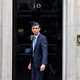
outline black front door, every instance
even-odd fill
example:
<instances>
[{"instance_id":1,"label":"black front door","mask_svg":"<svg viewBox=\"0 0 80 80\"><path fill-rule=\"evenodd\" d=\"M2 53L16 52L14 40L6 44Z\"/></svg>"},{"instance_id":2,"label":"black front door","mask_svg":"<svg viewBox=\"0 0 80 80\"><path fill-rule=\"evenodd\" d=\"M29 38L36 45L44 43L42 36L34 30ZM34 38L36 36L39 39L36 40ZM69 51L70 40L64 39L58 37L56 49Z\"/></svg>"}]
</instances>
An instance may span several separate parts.
<instances>
[{"instance_id":1,"label":"black front door","mask_svg":"<svg viewBox=\"0 0 80 80\"><path fill-rule=\"evenodd\" d=\"M13 0L13 80L30 80L31 76L31 72L27 69L27 64L28 66L30 56L25 54L25 50L29 48L30 48L31 43L30 41L31 29L30 22L33 21L38 21L40 23L41 27L42 28L41 33L47 36L48 42L49 54L48 65L46 71L45 70L44 80L62 80L62 0Z\"/></svg>"}]
</instances>

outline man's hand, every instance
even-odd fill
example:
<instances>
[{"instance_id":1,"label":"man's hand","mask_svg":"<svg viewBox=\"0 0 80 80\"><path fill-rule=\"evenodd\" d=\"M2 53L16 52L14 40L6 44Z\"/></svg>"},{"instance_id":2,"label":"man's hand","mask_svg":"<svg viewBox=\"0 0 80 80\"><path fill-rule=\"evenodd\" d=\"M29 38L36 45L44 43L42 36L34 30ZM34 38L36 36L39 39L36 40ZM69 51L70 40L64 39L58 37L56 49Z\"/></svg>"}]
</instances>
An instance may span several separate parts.
<instances>
[{"instance_id":1,"label":"man's hand","mask_svg":"<svg viewBox=\"0 0 80 80\"><path fill-rule=\"evenodd\" d=\"M29 63L28 68L30 71L31 69L31 63Z\"/></svg>"},{"instance_id":2,"label":"man's hand","mask_svg":"<svg viewBox=\"0 0 80 80\"><path fill-rule=\"evenodd\" d=\"M44 71L46 66L44 65L46 64L42 64L40 67L40 71Z\"/></svg>"}]
</instances>

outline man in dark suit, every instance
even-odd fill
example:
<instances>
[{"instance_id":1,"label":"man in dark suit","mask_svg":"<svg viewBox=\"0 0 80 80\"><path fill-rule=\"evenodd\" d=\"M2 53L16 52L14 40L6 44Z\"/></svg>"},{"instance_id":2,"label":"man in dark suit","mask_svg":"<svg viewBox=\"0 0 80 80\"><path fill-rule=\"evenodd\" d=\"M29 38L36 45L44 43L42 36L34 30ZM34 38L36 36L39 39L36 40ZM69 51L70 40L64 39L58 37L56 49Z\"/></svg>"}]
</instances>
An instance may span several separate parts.
<instances>
[{"instance_id":1,"label":"man in dark suit","mask_svg":"<svg viewBox=\"0 0 80 80\"><path fill-rule=\"evenodd\" d=\"M35 22L33 22L32 25L32 31L33 35L32 40L32 51L31 49L32 53L32 58L28 66L28 69L31 70L32 68L32 80L43 80L43 77L44 71L48 62L48 45L46 37L40 33L40 27L39 23Z\"/></svg>"}]
</instances>

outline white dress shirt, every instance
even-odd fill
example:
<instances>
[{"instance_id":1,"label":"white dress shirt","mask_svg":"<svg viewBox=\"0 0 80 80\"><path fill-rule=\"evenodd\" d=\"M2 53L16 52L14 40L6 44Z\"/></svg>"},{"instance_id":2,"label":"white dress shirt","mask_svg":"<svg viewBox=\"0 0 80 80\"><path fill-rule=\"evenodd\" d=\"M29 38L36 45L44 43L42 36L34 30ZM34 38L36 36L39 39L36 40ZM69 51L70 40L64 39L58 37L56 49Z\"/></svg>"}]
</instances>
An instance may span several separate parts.
<instances>
[{"instance_id":1,"label":"white dress shirt","mask_svg":"<svg viewBox=\"0 0 80 80\"><path fill-rule=\"evenodd\" d=\"M34 35L35 39L34 39L32 44L33 46L33 51L34 51L37 40L38 37L40 33L36 34L38 35Z\"/></svg>"}]
</instances>

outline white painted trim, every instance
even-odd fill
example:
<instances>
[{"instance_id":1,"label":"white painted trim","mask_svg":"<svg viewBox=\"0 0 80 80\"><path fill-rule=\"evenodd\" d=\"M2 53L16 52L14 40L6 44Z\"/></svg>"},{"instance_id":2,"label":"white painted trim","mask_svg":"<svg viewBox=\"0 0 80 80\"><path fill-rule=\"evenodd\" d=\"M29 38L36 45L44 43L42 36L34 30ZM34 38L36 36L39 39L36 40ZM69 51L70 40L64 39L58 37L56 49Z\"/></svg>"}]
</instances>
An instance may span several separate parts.
<instances>
[{"instance_id":1,"label":"white painted trim","mask_svg":"<svg viewBox=\"0 0 80 80\"><path fill-rule=\"evenodd\" d=\"M2 0L2 4L3 2L2 7L2 80L12 80L12 8L13 10L12 5L12 0Z\"/></svg>"},{"instance_id":2,"label":"white painted trim","mask_svg":"<svg viewBox=\"0 0 80 80\"><path fill-rule=\"evenodd\" d=\"M2 7L3 3L2 0L0 0L0 80L2 80L2 13L3 15L2 9L3 11Z\"/></svg>"},{"instance_id":3,"label":"white painted trim","mask_svg":"<svg viewBox=\"0 0 80 80\"><path fill-rule=\"evenodd\" d=\"M67 43L66 39L67 41L66 37L67 39L67 0L63 0L63 42L62 55L62 80L67 80L67 67L66 69L67 65L67 53L66 55L67 51L66 49L67 49L66 45Z\"/></svg>"}]
</instances>

